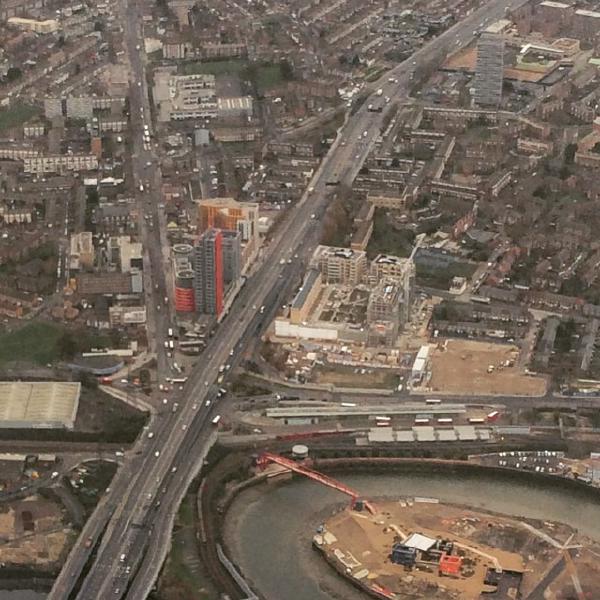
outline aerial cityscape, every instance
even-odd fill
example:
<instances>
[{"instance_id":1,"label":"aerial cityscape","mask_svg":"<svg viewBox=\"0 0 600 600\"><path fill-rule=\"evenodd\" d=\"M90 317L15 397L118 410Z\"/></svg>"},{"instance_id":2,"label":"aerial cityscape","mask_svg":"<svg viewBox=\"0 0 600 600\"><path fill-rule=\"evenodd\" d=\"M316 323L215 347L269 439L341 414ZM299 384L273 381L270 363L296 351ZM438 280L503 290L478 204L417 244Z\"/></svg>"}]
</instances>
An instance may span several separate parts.
<instances>
[{"instance_id":1,"label":"aerial cityscape","mask_svg":"<svg viewBox=\"0 0 600 600\"><path fill-rule=\"evenodd\" d=\"M600 600L600 242L593 232L600 227L600 6L596 0L288 0L0 0L0 600Z\"/></svg>"}]
</instances>

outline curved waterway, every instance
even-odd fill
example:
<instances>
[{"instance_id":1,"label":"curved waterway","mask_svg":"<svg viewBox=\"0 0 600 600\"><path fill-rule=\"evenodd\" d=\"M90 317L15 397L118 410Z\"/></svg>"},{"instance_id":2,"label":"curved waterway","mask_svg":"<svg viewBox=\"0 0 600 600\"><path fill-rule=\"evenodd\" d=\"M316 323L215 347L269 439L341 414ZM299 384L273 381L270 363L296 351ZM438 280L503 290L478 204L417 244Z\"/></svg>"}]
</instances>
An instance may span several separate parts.
<instances>
[{"instance_id":1,"label":"curved waterway","mask_svg":"<svg viewBox=\"0 0 600 600\"><path fill-rule=\"evenodd\" d=\"M47 594L28 590L20 590L12 591L0 590L0 600L42 600L47 597Z\"/></svg>"},{"instance_id":2,"label":"curved waterway","mask_svg":"<svg viewBox=\"0 0 600 600\"><path fill-rule=\"evenodd\" d=\"M230 553L251 584L268 600L327 600L342 598L349 600L365 597L335 574L310 547L310 542L317 526L345 499L341 494L308 480L295 479L285 483L260 485L242 492L234 501L226 517L225 539ZM424 496L504 514L562 522L600 542L600 500L595 500L589 492L568 489L544 480L522 481L496 473L469 473L453 474L400 471L396 474L366 475L336 474L337 478L360 492L367 498Z\"/></svg>"}]
</instances>

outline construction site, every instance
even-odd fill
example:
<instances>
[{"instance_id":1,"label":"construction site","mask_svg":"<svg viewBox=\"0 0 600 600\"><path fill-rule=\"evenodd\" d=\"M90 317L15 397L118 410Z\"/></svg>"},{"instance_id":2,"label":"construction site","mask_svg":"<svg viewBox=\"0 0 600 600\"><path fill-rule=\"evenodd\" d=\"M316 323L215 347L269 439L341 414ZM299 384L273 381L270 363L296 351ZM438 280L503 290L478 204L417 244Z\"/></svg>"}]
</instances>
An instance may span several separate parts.
<instances>
[{"instance_id":1,"label":"construction site","mask_svg":"<svg viewBox=\"0 0 600 600\"><path fill-rule=\"evenodd\" d=\"M516 346L471 340L453 339L435 347L431 354L431 377L426 386L427 390L438 393L473 395L479 394L539 396L545 394L547 382L544 378L526 374L519 364L520 351Z\"/></svg>"},{"instance_id":2,"label":"construction site","mask_svg":"<svg viewBox=\"0 0 600 600\"><path fill-rule=\"evenodd\" d=\"M510 517L429 497L414 497L364 499L360 493L340 481L313 469L305 446L297 445L290 458L268 453L261 454L255 461L256 468L271 481L279 475L294 473L346 494L350 499L350 505L336 507L318 526L312 540L313 547L338 574L371 597L394 600L413 598L432 600L482 600L491 596L496 600L545 599L551 583L554 598L592 598L589 593L599 572L592 559L598 549L594 543L563 523Z\"/></svg>"}]
</instances>

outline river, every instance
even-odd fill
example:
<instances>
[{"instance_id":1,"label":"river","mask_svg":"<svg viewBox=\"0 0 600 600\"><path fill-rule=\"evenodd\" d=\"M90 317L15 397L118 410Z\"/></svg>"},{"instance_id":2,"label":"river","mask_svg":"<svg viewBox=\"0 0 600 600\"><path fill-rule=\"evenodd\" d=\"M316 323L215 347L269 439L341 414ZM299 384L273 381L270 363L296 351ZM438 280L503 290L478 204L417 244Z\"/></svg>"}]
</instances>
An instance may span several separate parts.
<instances>
[{"instance_id":1,"label":"river","mask_svg":"<svg viewBox=\"0 0 600 600\"><path fill-rule=\"evenodd\" d=\"M0 590L0 600L42 600L48 597L46 593L36 592L28 590L20 590L12 591Z\"/></svg>"},{"instance_id":2,"label":"river","mask_svg":"<svg viewBox=\"0 0 600 600\"><path fill-rule=\"evenodd\" d=\"M225 539L232 558L247 576L253 586L269 600L330 600L335 597L350 600L364 597L337 576L310 548L310 540L320 522L326 518L335 504L346 500L339 493L307 480L296 479L287 483L260 486L246 490L235 499L227 516L225 531ZM394 475L339 474L339 479L362 493L367 498L425 496L438 498L442 501L468 505L510 515L562 522L600 542L600 503L584 492L567 490L543 481L522 482L501 474L457 474L399 472Z\"/></svg>"}]
</instances>

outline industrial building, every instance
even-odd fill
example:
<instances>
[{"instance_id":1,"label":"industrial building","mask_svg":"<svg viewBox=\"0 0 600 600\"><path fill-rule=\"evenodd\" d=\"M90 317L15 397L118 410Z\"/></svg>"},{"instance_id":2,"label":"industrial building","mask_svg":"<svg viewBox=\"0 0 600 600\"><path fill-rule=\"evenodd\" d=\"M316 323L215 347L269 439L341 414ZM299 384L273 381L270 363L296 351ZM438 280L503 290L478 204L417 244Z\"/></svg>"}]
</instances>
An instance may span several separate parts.
<instances>
[{"instance_id":1,"label":"industrial building","mask_svg":"<svg viewBox=\"0 0 600 600\"><path fill-rule=\"evenodd\" d=\"M78 409L81 387L80 382L0 382L0 428L58 428L73 429Z\"/></svg>"},{"instance_id":2,"label":"industrial building","mask_svg":"<svg viewBox=\"0 0 600 600\"><path fill-rule=\"evenodd\" d=\"M204 232L200 237L194 249L193 265L194 277L195 308L199 312L219 316L223 309L223 253L222 244L223 236L220 230L212 228Z\"/></svg>"},{"instance_id":3,"label":"industrial building","mask_svg":"<svg viewBox=\"0 0 600 600\"><path fill-rule=\"evenodd\" d=\"M502 95L503 70L504 64L504 38L500 35L484 32L480 37L477 44L477 57L474 82L474 100L476 105L482 107L498 107L501 101Z\"/></svg>"}]
</instances>

